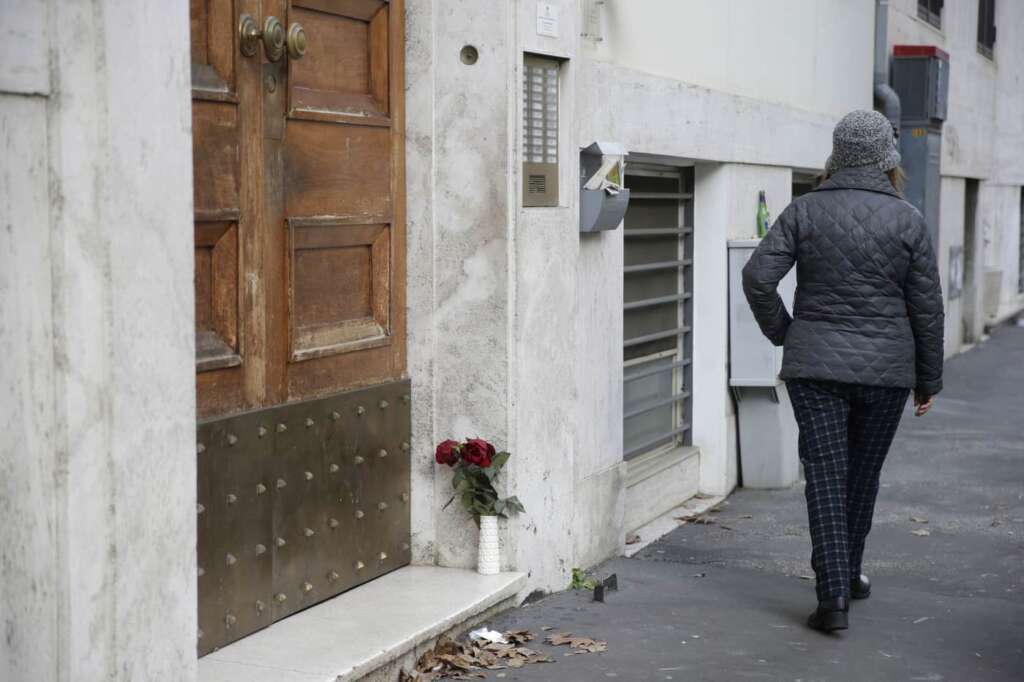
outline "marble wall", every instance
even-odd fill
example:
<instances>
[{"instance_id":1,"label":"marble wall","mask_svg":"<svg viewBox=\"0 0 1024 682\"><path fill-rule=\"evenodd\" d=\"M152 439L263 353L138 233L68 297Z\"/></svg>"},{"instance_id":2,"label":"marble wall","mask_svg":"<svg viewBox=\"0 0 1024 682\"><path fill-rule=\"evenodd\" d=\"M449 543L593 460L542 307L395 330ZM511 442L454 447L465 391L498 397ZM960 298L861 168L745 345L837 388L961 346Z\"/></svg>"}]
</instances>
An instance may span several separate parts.
<instances>
[{"instance_id":1,"label":"marble wall","mask_svg":"<svg viewBox=\"0 0 1024 682\"><path fill-rule=\"evenodd\" d=\"M123 680L190 679L195 673L196 597L195 532L195 432L188 8L181 3L99 1L88 4L33 0L0 5L3 38L0 114L4 156L0 194L4 227L0 232L0 412L5 435L0 441L0 623L0 680Z\"/></svg>"}]
</instances>

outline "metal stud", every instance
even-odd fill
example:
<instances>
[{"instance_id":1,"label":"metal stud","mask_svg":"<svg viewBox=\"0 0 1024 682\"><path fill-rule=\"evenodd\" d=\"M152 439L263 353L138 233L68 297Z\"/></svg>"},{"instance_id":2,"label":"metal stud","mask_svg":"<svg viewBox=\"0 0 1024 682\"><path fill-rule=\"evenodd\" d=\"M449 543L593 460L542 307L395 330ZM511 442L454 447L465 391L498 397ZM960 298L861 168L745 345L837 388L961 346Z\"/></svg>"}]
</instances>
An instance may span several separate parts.
<instances>
[{"instance_id":1,"label":"metal stud","mask_svg":"<svg viewBox=\"0 0 1024 682\"><path fill-rule=\"evenodd\" d=\"M276 482L276 487L279 489L286 487L287 483L284 479L278 478Z\"/></svg>"},{"instance_id":2,"label":"metal stud","mask_svg":"<svg viewBox=\"0 0 1024 682\"><path fill-rule=\"evenodd\" d=\"M237 620L235 616L231 613L227 613L225 617L225 626L229 629L236 624Z\"/></svg>"},{"instance_id":3,"label":"metal stud","mask_svg":"<svg viewBox=\"0 0 1024 682\"><path fill-rule=\"evenodd\" d=\"M258 495L260 495L264 494L267 490L266 486L264 484L260 483L256 485L256 491Z\"/></svg>"},{"instance_id":4,"label":"metal stud","mask_svg":"<svg viewBox=\"0 0 1024 682\"><path fill-rule=\"evenodd\" d=\"M379 511L385 511L388 507L387 503L382 501L377 506Z\"/></svg>"},{"instance_id":5,"label":"metal stud","mask_svg":"<svg viewBox=\"0 0 1024 682\"><path fill-rule=\"evenodd\" d=\"M262 613L266 608L266 607L265 603L260 600L256 600L255 603L255 607L258 613Z\"/></svg>"},{"instance_id":6,"label":"metal stud","mask_svg":"<svg viewBox=\"0 0 1024 682\"><path fill-rule=\"evenodd\" d=\"M354 459L355 464L361 464L366 460L361 456L357 455Z\"/></svg>"},{"instance_id":7,"label":"metal stud","mask_svg":"<svg viewBox=\"0 0 1024 682\"><path fill-rule=\"evenodd\" d=\"M196 507L197 511L197 515L201 514L205 511L205 507L202 503L197 503Z\"/></svg>"},{"instance_id":8,"label":"metal stud","mask_svg":"<svg viewBox=\"0 0 1024 682\"><path fill-rule=\"evenodd\" d=\"M277 593L279 594L275 595L275 599L278 603L282 603L286 601L287 597L284 593Z\"/></svg>"},{"instance_id":9,"label":"metal stud","mask_svg":"<svg viewBox=\"0 0 1024 682\"><path fill-rule=\"evenodd\" d=\"M305 537L312 537L315 533L315 531L309 528L304 528L304 533Z\"/></svg>"},{"instance_id":10,"label":"metal stud","mask_svg":"<svg viewBox=\"0 0 1024 682\"><path fill-rule=\"evenodd\" d=\"M380 409L385 409L389 407L389 403L385 400L381 400L378 405Z\"/></svg>"},{"instance_id":11,"label":"metal stud","mask_svg":"<svg viewBox=\"0 0 1024 682\"><path fill-rule=\"evenodd\" d=\"M268 430L262 425L258 427L258 437L261 438L265 437L265 436L268 432Z\"/></svg>"},{"instance_id":12,"label":"metal stud","mask_svg":"<svg viewBox=\"0 0 1024 682\"><path fill-rule=\"evenodd\" d=\"M200 442L201 443L197 443L196 450L197 454L201 454L206 451L205 450L206 448L204 444Z\"/></svg>"},{"instance_id":13,"label":"metal stud","mask_svg":"<svg viewBox=\"0 0 1024 682\"><path fill-rule=\"evenodd\" d=\"M410 497L409 493L405 492L404 491L401 495L401 499L403 503L407 503L409 501Z\"/></svg>"},{"instance_id":14,"label":"metal stud","mask_svg":"<svg viewBox=\"0 0 1024 682\"><path fill-rule=\"evenodd\" d=\"M312 584L308 582L304 582L302 586L304 592L308 593L308 592L312 591L313 587L313 585Z\"/></svg>"},{"instance_id":15,"label":"metal stud","mask_svg":"<svg viewBox=\"0 0 1024 682\"><path fill-rule=\"evenodd\" d=\"M329 581L333 582L339 580L340 576L337 572L332 570L328 574L327 578L328 576Z\"/></svg>"},{"instance_id":16,"label":"metal stud","mask_svg":"<svg viewBox=\"0 0 1024 682\"><path fill-rule=\"evenodd\" d=\"M405 404L409 404L411 399L411 398L410 394L403 394L401 398L402 402Z\"/></svg>"},{"instance_id":17,"label":"metal stud","mask_svg":"<svg viewBox=\"0 0 1024 682\"><path fill-rule=\"evenodd\" d=\"M333 528L337 528L339 526L339 522L336 518L331 518L329 521L329 527L333 529Z\"/></svg>"},{"instance_id":18,"label":"metal stud","mask_svg":"<svg viewBox=\"0 0 1024 682\"><path fill-rule=\"evenodd\" d=\"M284 538L278 537L277 537L275 541L276 546L279 547L283 547L287 544Z\"/></svg>"},{"instance_id":19,"label":"metal stud","mask_svg":"<svg viewBox=\"0 0 1024 682\"><path fill-rule=\"evenodd\" d=\"M267 550L266 546L262 544L257 544L255 548L255 549L257 556L264 554Z\"/></svg>"},{"instance_id":20,"label":"metal stud","mask_svg":"<svg viewBox=\"0 0 1024 682\"><path fill-rule=\"evenodd\" d=\"M237 561L236 557L230 553L226 553L226 564L229 566L234 565Z\"/></svg>"},{"instance_id":21,"label":"metal stud","mask_svg":"<svg viewBox=\"0 0 1024 682\"><path fill-rule=\"evenodd\" d=\"M308 470L304 472L304 476L307 481L309 481L313 480L314 476L312 472Z\"/></svg>"},{"instance_id":22,"label":"metal stud","mask_svg":"<svg viewBox=\"0 0 1024 682\"><path fill-rule=\"evenodd\" d=\"M355 514L356 519L362 519L364 516L364 512L361 510L356 509Z\"/></svg>"},{"instance_id":23,"label":"metal stud","mask_svg":"<svg viewBox=\"0 0 1024 682\"><path fill-rule=\"evenodd\" d=\"M226 501L228 505L233 505L236 501L237 503L237 497L234 493L229 493L226 497Z\"/></svg>"},{"instance_id":24,"label":"metal stud","mask_svg":"<svg viewBox=\"0 0 1024 682\"><path fill-rule=\"evenodd\" d=\"M205 570L203 567L199 566L197 570L197 574L199 578L205 575Z\"/></svg>"},{"instance_id":25,"label":"metal stud","mask_svg":"<svg viewBox=\"0 0 1024 682\"><path fill-rule=\"evenodd\" d=\"M277 432L280 433L287 431L287 426L283 423L278 423L276 429Z\"/></svg>"},{"instance_id":26,"label":"metal stud","mask_svg":"<svg viewBox=\"0 0 1024 682\"><path fill-rule=\"evenodd\" d=\"M336 411L332 411L330 416L333 421L337 421L340 417L342 415Z\"/></svg>"},{"instance_id":27,"label":"metal stud","mask_svg":"<svg viewBox=\"0 0 1024 682\"><path fill-rule=\"evenodd\" d=\"M406 542L402 542L402 550L405 551L409 551L411 548L410 544Z\"/></svg>"},{"instance_id":28,"label":"metal stud","mask_svg":"<svg viewBox=\"0 0 1024 682\"><path fill-rule=\"evenodd\" d=\"M385 552L380 552L379 557L380 561L384 561L387 560L388 556Z\"/></svg>"},{"instance_id":29,"label":"metal stud","mask_svg":"<svg viewBox=\"0 0 1024 682\"><path fill-rule=\"evenodd\" d=\"M198 639L202 639L204 636L204 632L200 627L198 630Z\"/></svg>"},{"instance_id":30,"label":"metal stud","mask_svg":"<svg viewBox=\"0 0 1024 682\"><path fill-rule=\"evenodd\" d=\"M313 419L308 417L304 420L304 423L307 428L311 428L315 423Z\"/></svg>"},{"instance_id":31,"label":"metal stud","mask_svg":"<svg viewBox=\"0 0 1024 682\"><path fill-rule=\"evenodd\" d=\"M401 450L404 452L408 452L411 448L410 443L407 441L403 441L401 444Z\"/></svg>"},{"instance_id":32,"label":"metal stud","mask_svg":"<svg viewBox=\"0 0 1024 682\"><path fill-rule=\"evenodd\" d=\"M378 451L378 457L380 458L384 458L388 456L388 454L387 450L383 449L382 449Z\"/></svg>"},{"instance_id":33,"label":"metal stud","mask_svg":"<svg viewBox=\"0 0 1024 682\"><path fill-rule=\"evenodd\" d=\"M357 415L361 416L365 414L365 409L362 405L358 406L356 411Z\"/></svg>"},{"instance_id":34,"label":"metal stud","mask_svg":"<svg viewBox=\"0 0 1024 682\"><path fill-rule=\"evenodd\" d=\"M329 465L329 469L330 473L336 473L339 471L340 467L336 464L333 463Z\"/></svg>"},{"instance_id":35,"label":"metal stud","mask_svg":"<svg viewBox=\"0 0 1024 682\"><path fill-rule=\"evenodd\" d=\"M361 561L356 561L354 565L354 567L356 571L360 571L364 569L365 568L365 564Z\"/></svg>"},{"instance_id":36,"label":"metal stud","mask_svg":"<svg viewBox=\"0 0 1024 682\"><path fill-rule=\"evenodd\" d=\"M233 446L238 442L238 438L236 435L232 434L228 434L227 439L228 444L229 446Z\"/></svg>"}]
</instances>

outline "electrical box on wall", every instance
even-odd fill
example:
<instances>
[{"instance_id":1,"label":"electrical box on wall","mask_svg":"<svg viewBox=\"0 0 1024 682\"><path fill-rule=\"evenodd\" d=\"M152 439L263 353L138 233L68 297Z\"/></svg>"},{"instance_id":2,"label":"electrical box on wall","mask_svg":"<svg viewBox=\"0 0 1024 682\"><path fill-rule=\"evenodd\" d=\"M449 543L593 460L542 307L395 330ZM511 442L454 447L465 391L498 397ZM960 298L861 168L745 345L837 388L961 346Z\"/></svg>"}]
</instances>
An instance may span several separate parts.
<instances>
[{"instance_id":1,"label":"electrical box on wall","mask_svg":"<svg viewBox=\"0 0 1024 682\"><path fill-rule=\"evenodd\" d=\"M560 62L556 59L525 54L523 76L523 128L522 143L523 155L522 178L524 207L549 207L558 205L559 87Z\"/></svg>"},{"instance_id":2,"label":"electrical box on wall","mask_svg":"<svg viewBox=\"0 0 1024 682\"><path fill-rule=\"evenodd\" d=\"M892 85L900 98L901 105L899 142L903 165L908 177L904 193L907 200L921 211L927 222L932 242L937 245L940 211L942 126L946 118L949 83L949 55L938 47L930 45L896 45L893 49L892 72Z\"/></svg>"},{"instance_id":3,"label":"electrical box on wall","mask_svg":"<svg viewBox=\"0 0 1024 682\"><path fill-rule=\"evenodd\" d=\"M629 203L630 190L623 186L624 162L626 154L624 147L620 144L607 142L595 142L580 151L580 232L592 232L615 229L622 221Z\"/></svg>"},{"instance_id":4,"label":"electrical box on wall","mask_svg":"<svg viewBox=\"0 0 1024 682\"><path fill-rule=\"evenodd\" d=\"M949 55L936 46L926 45L896 45L893 49L892 72L892 86L900 97L901 113L901 124L906 125L920 125L939 124L946 119L947 111L949 74Z\"/></svg>"}]
</instances>

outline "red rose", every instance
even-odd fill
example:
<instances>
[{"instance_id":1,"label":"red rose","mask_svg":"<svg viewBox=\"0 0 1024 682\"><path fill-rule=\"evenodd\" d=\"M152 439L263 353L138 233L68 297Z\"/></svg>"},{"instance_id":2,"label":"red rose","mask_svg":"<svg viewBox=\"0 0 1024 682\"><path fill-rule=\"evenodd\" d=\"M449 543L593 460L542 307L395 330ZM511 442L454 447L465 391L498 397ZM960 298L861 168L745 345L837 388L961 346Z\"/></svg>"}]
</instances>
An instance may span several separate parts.
<instances>
[{"instance_id":1,"label":"red rose","mask_svg":"<svg viewBox=\"0 0 1024 682\"><path fill-rule=\"evenodd\" d=\"M442 442L436 447L435 458L438 463L453 466L459 461L459 443L450 439Z\"/></svg>"},{"instance_id":2,"label":"red rose","mask_svg":"<svg viewBox=\"0 0 1024 682\"><path fill-rule=\"evenodd\" d=\"M482 439L467 439L467 440L461 451L463 459L467 462L485 468L491 466L492 460L495 454L495 447L488 442Z\"/></svg>"}]
</instances>

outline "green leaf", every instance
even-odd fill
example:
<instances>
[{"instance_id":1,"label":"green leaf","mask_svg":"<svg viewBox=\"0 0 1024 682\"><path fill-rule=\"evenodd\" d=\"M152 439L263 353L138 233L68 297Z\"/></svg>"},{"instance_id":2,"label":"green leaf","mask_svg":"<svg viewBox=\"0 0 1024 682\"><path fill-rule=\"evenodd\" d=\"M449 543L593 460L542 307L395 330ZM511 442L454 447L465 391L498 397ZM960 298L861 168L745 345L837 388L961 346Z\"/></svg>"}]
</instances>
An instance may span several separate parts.
<instances>
[{"instance_id":1,"label":"green leaf","mask_svg":"<svg viewBox=\"0 0 1024 682\"><path fill-rule=\"evenodd\" d=\"M579 568L572 568L572 574L570 588L576 590L581 589L594 590L599 583L599 581L589 575L583 570Z\"/></svg>"},{"instance_id":2,"label":"green leaf","mask_svg":"<svg viewBox=\"0 0 1024 682\"><path fill-rule=\"evenodd\" d=\"M510 496L504 500L507 509L513 513L525 513L525 508L516 496Z\"/></svg>"},{"instance_id":3,"label":"green leaf","mask_svg":"<svg viewBox=\"0 0 1024 682\"><path fill-rule=\"evenodd\" d=\"M499 470L503 468L507 462L510 456L511 456L509 452L502 452L498 452L492 459L491 469Z\"/></svg>"},{"instance_id":4,"label":"green leaf","mask_svg":"<svg viewBox=\"0 0 1024 682\"><path fill-rule=\"evenodd\" d=\"M452 487L457 488L459 484L466 479L466 473L465 469L460 467L456 469L452 479Z\"/></svg>"}]
</instances>

